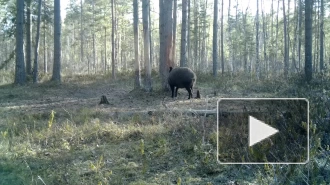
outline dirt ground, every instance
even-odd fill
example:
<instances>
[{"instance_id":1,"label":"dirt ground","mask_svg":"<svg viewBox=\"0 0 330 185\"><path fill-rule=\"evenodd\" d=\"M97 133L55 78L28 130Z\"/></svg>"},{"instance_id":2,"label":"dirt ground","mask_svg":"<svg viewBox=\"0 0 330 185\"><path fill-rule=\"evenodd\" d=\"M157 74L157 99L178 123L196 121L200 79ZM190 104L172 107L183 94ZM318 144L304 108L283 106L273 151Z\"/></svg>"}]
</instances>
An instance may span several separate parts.
<instances>
[{"instance_id":1,"label":"dirt ground","mask_svg":"<svg viewBox=\"0 0 330 185\"><path fill-rule=\"evenodd\" d=\"M79 174L94 174L84 183L95 182L94 171L85 166L96 163L101 159L114 161L111 165L103 167L101 171L103 176L109 173L107 169L112 169L117 176L113 177L115 184L125 184L129 182L134 182L138 179L144 179L144 182L156 182L157 184L165 178L172 182L176 181L178 177L171 172L166 172L166 169L188 173L179 169L178 161L193 160L184 153L175 153L183 146L190 150L196 145L191 141L182 138L181 132L189 132L195 133L200 125L195 128L191 128L194 121L198 124L199 120L190 116L171 117L168 111L183 110L189 112L196 110L211 110L216 108L216 100L211 89L196 87L202 92L203 99L187 99L188 95L185 89L180 89L177 98L171 99L171 92L164 92L155 84L153 92L149 93L139 90L133 90L132 80L125 79L116 81L105 79L101 77L90 79L74 77L76 78L66 78L60 86L50 82L20 86L7 85L0 88L0 129L2 134L11 129L19 134L14 137L12 146L21 148L30 145L34 148L31 152L37 154L37 158L29 155L23 158L29 157L28 164L40 165L42 169L51 161L57 163L52 168L55 172L40 172L46 175L56 175L66 173L59 170L64 165L70 165L70 174L74 171L79 171ZM146 168L136 147L145 139L145 150L154 155L149 158L149 175L140 172L140 167ZM49 123L52 111L56 112L54 116L56 126L51 131L45 127ZM73 123L69 125L73 133L68 135L67 131L61 135L59 130L66 130L68 122ZM106 105L99 105L102 95L106 96L110 104ZM57 184L63 182L76 184L67 177L53 183ZM14 182L19 172L15 171L13 177L4 183ZM168 157L172 158L168 164L158 163L156 158L165 162ZM181 175L181 178L194 178L195 171L192 175ZM128 150L133 150L139 155L133 158ZM33 136L29 140L27 131L41 136ZM85 150L92 154L93 158L86 157ZM22 140L27 140L32 143L23 144ZM193 138L199 141L201 137L197 135ZM162 178L155 178L160 174L166 175ZM123 181L122 176L132 176ZM25 175L32 173L40 174L33 170ZM100 151L94 146L99 146L103 149ZM14 159L14 164L20 165L18 161ZM68 154L66 145L71 148ZM58 157L65 155L65 160ZM126 153L125 156L121 157L121 153ZM169 125L162 125L167 121ZM183 127L189 127L186 131ZM190 138L189 134L183 134ZM9 165L4 162L4 166Z\"/></svg>"},{"instance_id":2,"label":"dirt ground","mask_svg":"<svg viewBox=\"0 0 330 185\"><path fill-rule=\"evenodd\" d=\"M99 111L106 112L110 115L117 113L121 114L145 111L150 111L174 109L211 110L216 108L216 102L219 97L229 97L233 95L220 94L215 98L212 89L203 88L199 88L202 95L202 99L187 99L188 94L185 89L180 89L177 97L173 99L170 92L163 92L157 89L150 93L145 92L142 90L133 90L131 82L125 80L124 83L116 82L111 82L110 80L102 79L93 80L89 81L76 79L68 79L60 85L48 84L42 84L11 88L11 85L5 86L0 91L0 106L4 112L14 112L22 114L27 113L48 113L52 110L60 114L62 112L69 112L84 108L92 108ZM102 95L106 96L110 104L108 105L99 105ZM194 92L196 94L196 87Z\"/></svg>"},{"instance_id":3,"label":"dirt ground","mask_svg":"<svg viewBox=\"0 0 330 185\"><path fill-rule=\"evenodd\" d=\"M284 84L280 82L267 86L260 84L252 86L242 82L231 84L225 80L217 87L213 84L198 81L194 91L194 98L197 88L201 93L202 98L188 100L188 92L184 89L180 89L177 98L171 99L171 92L162 92L159 83L155 82L153 91L149 93L142 90L133 90L133 80L124 77L118 80L110 80L103 76L83 77L65 77L61 85L48 82L23 86L4 85L0 87L0 128L2 140L0 142L0 170L0 175L8 178L0 180L0 184L21 184L25 181L36 185L39 177L49 184L105 184L181 184L237 184L270 184L274 178L272 174L282 173L278 169L267 166L249 165L236 166L220 165L216 163L216 115L208 117L202 115L198 115L197 111L206 110L215 111L218 98L243 97L276 97L275 89ZM104 94L110 103L105 105L99 103ZM52 118L52 110L54 113L54 124Z\"/></svg>"}]
</instances>

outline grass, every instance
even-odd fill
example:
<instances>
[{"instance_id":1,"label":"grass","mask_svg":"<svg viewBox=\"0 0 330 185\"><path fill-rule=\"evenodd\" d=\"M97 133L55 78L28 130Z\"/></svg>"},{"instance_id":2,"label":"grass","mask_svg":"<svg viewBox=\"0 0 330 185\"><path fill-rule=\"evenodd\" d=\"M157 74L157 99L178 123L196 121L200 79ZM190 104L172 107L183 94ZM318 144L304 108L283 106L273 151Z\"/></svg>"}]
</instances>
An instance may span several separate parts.
<instances>
[{"instance_id":1,"label":"grass","mask_svg":"<svg viewBox=\"0 0 330 185\"><path fill-rule=\"evenodd\" d=\"M176 101L166 97L170 95L156 89L148 94L141 91L133 91L133 81L131 77L119 75L117 80L112 80L108 77L100 76L67 76L63 78L63 83L59 85L46 82L36 85L17 86L5 85L0 87L0 184L129 184L133 185L146 184L270 184L275 183L295 184L324 184L330 181L330 171L328 161L327 136L330 131L325 121L329 112L330 80L324 77L315 79L314 85L306 85L298 76L290 77L289 81L284 79L255 81L243 75L230 76L226 75L216 78L203 74L198 74L197 88L201 90L202 96L212 96L216 92L217 96L228 97L305 97L309 99L311 107L310 113L312 133L310 139L311 151L311 162L306 165L289 166L285 165L219 165L216 160L216 116L206 117L186 114L172 113L165 110L161 103L165 98L165 103L172 103L183 108L187 105L186 92L180 90L181 94ZM109 106L97 105L101 94L106 94L111 103ZM162 109L163 113L143 115L138 110ZM226 145L233 144L224 137L222 144ZM202 101L202 107L212 106L214 102L208 104ZM154 81L155 87L160 87L160 81ZM126 111L133 114L122 114Z\"/></svg>"}]
</instances>

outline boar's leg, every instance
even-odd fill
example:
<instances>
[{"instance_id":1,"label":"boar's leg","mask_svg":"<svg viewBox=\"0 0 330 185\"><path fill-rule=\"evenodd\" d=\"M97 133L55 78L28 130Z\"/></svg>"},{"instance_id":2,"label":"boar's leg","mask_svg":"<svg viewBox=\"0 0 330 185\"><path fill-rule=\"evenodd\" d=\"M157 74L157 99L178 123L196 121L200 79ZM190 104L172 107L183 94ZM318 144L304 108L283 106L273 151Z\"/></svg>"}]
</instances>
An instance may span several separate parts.
<instances>
[{"instance_id":1,"label":"boar's leg","mask_svg":"<svg viewBox=\"0 0 330 185\"><path fill-rule=\"evenodd\" d=\"M176 97L177 97L178 89L180 88L176 87L175 96Z\"/></svg>"},{"instance_id":2,"label":"boar's leg","mask_svg":"<svg viewBox=\"0 0 330 185\"><path fill-rule=\"evenodd\" d=\"M188 89L186 86L186 90L187 90L189 94L188 98L189 100L191 96L192 98L192 90L189 86Z\"/></svg>"},{"instance_id":3,"label":"boar's leg","mask_svg":"<svg viewBox=\"0 0 330 185\"><path fill-rule=\"evenodd\" d=\"M174 86L171 85L170 87L172 92L172 98L174 98Z\"/></svg>"}]
</instances>

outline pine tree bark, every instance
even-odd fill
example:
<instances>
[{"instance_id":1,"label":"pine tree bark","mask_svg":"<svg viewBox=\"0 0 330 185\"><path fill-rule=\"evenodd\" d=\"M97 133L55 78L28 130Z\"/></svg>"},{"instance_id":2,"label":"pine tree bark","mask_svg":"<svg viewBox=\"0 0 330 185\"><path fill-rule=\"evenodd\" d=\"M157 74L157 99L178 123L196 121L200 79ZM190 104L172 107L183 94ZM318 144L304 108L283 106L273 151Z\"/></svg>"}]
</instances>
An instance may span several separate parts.
<instances>
[{"instance_id":1,"label":"pine tree bark","mask_svg":"<svg viewBox=\"0 0 330 185\"><path fill-rule=\"evenodd\" d=\"M232 74L233 70L233 62L232 57L233 59L232 54L233 53L232 50L233 50L232 46L231 31L230 13L231 7L231 0L228 0L228 13L227 17L228 33L228 39L229 51L228 49L229 63L230 71Z\"/></svg>"},{"instance_id":2,"label":"pine tree bark","mask_svg":"<svg viewBox=\"0 0 330 185\"><path fill-rule=\"evenodd\" d=\"M264 67L265 73L268 78L268 66L267 49L267 39L266 34L267 36L266 20L264 19L266 19L264 13L264 9L263 4L264 6L264 0L261 0L262 6L262 31L263 35L262 33L263 39L263 53Z\"/></svg>"},{"instance_id":3,"label":"pine tree bark","mask_svg":"<svg viewBox=\"0 0 330 185\"><path fill-rule=\"evenodd\" d=\"M271 30L270 39L271 49L269 55L269 68L273 67L274 65L275 60L274 59L274 34L273 30L274 24L274 0L272 0L271 3ZM272 68L271 71L273 70Z\"/></svg>"},{"instance_id":4,"label":"pine tree bark","mask_svg":"<svg viewBox=\"0 0 330 185\"><path fill-rule=\"evenodd\" d=\"M142 14L143 22L143 30L144 48L144 54L145 72L145 81L144 85L145 89L147 92L151 92L152 91L151 76L150 56L150 48L149 31L150 33L149 24L149 13L150 7L149 9L150 4L150 0L143 0L142 3L142 10L143 16Z\"/></svg>"},{"instance_id":5,"label":"pine tree bark","mask_svg":"<svg viewBox=\"0 0 330 185\"><path fill-rule=\"evenodd\" d=\"M299 11L298 20L299 18L298 23L298 31L299 29L298 38L298 69L300 72L301 66L301 54L302 38L302 22L303 16L302 11L303 13L302 8L303 10L302 5L302 0L298 0L299 2L298 7Z\"/></svg>"},{"instance_id":6,"label":"pine tree bark","mask_svg":"<svg viewBox=\"0 0 330 185\"><path fill-rule=\"evenodd\" d=\"M175 65L176 61L176 35L177 19L177 0L173 0L173 6L174 4L173 9L173 32L172 30L173 34L173 39L172 50L173 48L172 55L172 59Z\"/></svg>"},{"instance_id":7,"label":"pine tree bark","mask_svg":"<svg viewBox=\"0 0 330 185\"><path fill-rule=\"evenodd\" d=\"M256 65L255 63L256 67L256 77L258 81L260 77L260 66L259 62L260 64L259 53L259 0L257 0L257 4L256 19Z\"/></svg>"},{"instance_id":8,"label":"pine tree bark","mask_svg":"<svg viewBox=\"0 0 330 185\"><path fill-rule=\"evenodd\" d=\"M187 27L187 47L186 51L187 49L187 55L186 53L187 58L186 60L188 64L188 61L191 62L191 52L190 37L190 26L191 16L190 12L191 6L190 2L192 1L188 0L187 1L187 7L188 5L187 10L188 17L187 20L188 18Z\"/></svg>"},{"instance_id":9,"label":"pine tree bark","mask_svg":"<svg viewBox=\"0 0 330 185\"><path fill-rule=\"evenodd\" d=\"M312 35L312 17L313 7L313 3L314 2L306 0L308 1L305 1L305 73L306 81L309 83L312 79L312 44L313 40Z\"/></svg>"},{"instance_id":10,"label":"pine tree bark","mask_svg":"<svg viewBox=\"0 0 330 185\"><path fill-rule=\"evenodd\" d=\"M313 52L312 53L312 66L315 66L311 69L315 72L318 72L319 68L318 65L319 59L318 61L319 53L319 34L314 34L314 41L313 43L314 49L311 49L315 51ZM315 1L315 11L314 16L315 16L313 21L315 26L315 32L318 33L319 33L319 4L319 0Z\"/></svg>"},{"instance_id":11,"label":"pine tree bark","mask_svg":"<svg viewBox=\"0 0 330 185\"><path fill-rule=\"evenodd\" d=\"M135 89L139 89L141 86L141 80L140 82L141 77L140 70L139 53L139 45L138 22L139 18L138 11L139 7L138 4L139 0L133 0L133 6L134 10L133 14L134 22L134 41L135 59L134 65L135 67L135 74L134 87Z\"/></svg>"},{"instance_id":12,"label":"pine tree bark","mask_svg":"<svg viewBox=\"0 0 330 185\"><path fill-rule=\"evenodd\" d=\"M116 69L115 52L115 7L114 9L115 4L114 0L111 0L111 6L112 22L112 31L111 35L112 41L112 51L111 55L112 59L112 78L115 79L116 79L116 72L115 68Z\"/></svg>"},{"instance_id":13,"label":"pine tree bark","mask_svg":"<svg viewBox=\"0 0 330 185\"><path fill-rule=\"evenodd\" d=\"M33 77L33 83L37 83L38 81L38 59L39 43L40 30L41 16L41 0L38 0L38 9L37 26L36 39L35 43L34 60Z\"/></svg>"},{"instance_id":14,"label":"pine tree bark","mask_svg":"<svg viewBox=\"0 0 330 185\"><path fill-rule=\"evenodd\" d=\"M61 82L61 21L60 0L54 0L54 59L53 70L52 81Z\"/></svg>"},{"instance_id":15,"label":"pine tree bark","mask_svg":"<svg viewBox=\"0 0 330 185\"><path fill-rule=\"evenodd\" d=\"M220 48L221 52L220 50L221 53L221 61L222 75L224 75L224 37L223 33L224 35L223 30L223 22L224 14L223 16L224 8L224 0L222 0L221 11L221 27L220 25L221 29L220 27L221 31L220 29L221 33L221 47L220 45L221 49Z\"/></svg>"},{"instance_id":16,"label":"pine tree bark","mask_svg":"<svg viewBox=\"0 0 330 185\"><path fill-rule=\"evenodd\" d=\"M248 72L248 53L247 40L248 42L247 33L247 29L246 31L247 23L247 10L243 15L243 28L245 37L244 40L244 54L243 52L244 56L243 58L244 62L244 71L247 72Z\"/></svg>"},{"instance_id":17,"label":"pine tree bark","mask_svg":"<svg viewBox=\"0 0 330 185\"><path fill-rule=\"evenodd\" d=\"M44 53L44 73L47 74L48 72L48 66L47 55L48 57L47 53L48 53L46 42L46 20L44 20L43 25L44 29L42 30L44 31L43 35L44 39L43 37ZM46 9L45 7L44 9L44 14L46 14ZM46 4L45 0L44 3L44 8L45 6Z\"/></svg>"},{"instance_id":18,"label":"pine tree bark","mask_svg":"<svg viewBox=\"0 0 330 185\"><path fill-rule=\"evenodd\" d=\"M151 7L149 4L149 31L150 29L149 33L150 47L150 66L152 71L153 67L153 42L152 37L152 33L151 29L152 31L152 26L151 21L152 23L151 16Z\"/></svg>"},{"instance_id":19,"label":"pine tree bark","mask_svg":"<svg viewBox=\"0 0 330 185\"><path fill-rule=\"evenodd\" d=\"M294 34L294 37L292 47L292 71L296 70L296 72L298 72L297 69L298 69L297 64L296 57L297 43L298 31L297 26L298 28L298 23L299 19L298 14L296 2L296 0L294 0L294 11L293 9L295 19L294 32L293 30Z\"/></svg>"},{"instance_id":20,"label":"pine tree bark","mask_svg":"<svg viewBox=\"0 0 330 185\"><path fill-rule=\"evenodd\" d=\"M217 72L218 54L218 38L217 40L218 32L218 0L214 0L214 11L213 28L213 52L212 50L213 56L213 76L215 77L217 76ZM221 26L223 26L222 24Z\"/></svg>"},{"instance_id":21,"label":"pine tree bark","mask_svg":"<svg viewBox=\"0 0 330 185\"><path fill-rule=\"evenodd\" d=\"M27 75L31 75L32 74L31 59L31 47L32 49L31 42L31 0L27 0L26 3L26 44L25 46L26 68Z\"/></svg>"},{"instance_id":22,"label":"pine tree bark","mask_svg":"<svg viewBox=\"0 0 330 185\"><path fill-rule=\"evenodd\" d=\"M194 70L197 69L197 65L198 59L197 61L198 53L198 48L199 50L198 43L199 43L198 40L199 39L198 36L198 6L199 8L197 0L194 0L194 29L193 34L194 32L194 40L193 38L194 45L193 43L194 49L193 65L192 67Z\"/></svg>"},{"instance_id":23,"label":"pine tree bark","mask_svg":"<svg viewBox=\"0 0 330 185\"><path fill-rule=\"evenodd\" d=\"M23 29L24 9L24 1L20 0L17 0L16 3L17 7L16 18L16 50L15 48L16 56L15 75L15 79L14 83L16 84L23 85L26 83L26 75L24 59L23 44L24 40L23 35Z\"/></svg>"},{"instance_id":24,"label":"pine tree bark","mask_svg":"<svg viewBox=\"0 0 330 185\"><path fill-rule=\"evenodd\" d=\"M172 4L174 3L167 1L169 0L159 0L160 10L160 16L159 20L160 24L159 29L160 27L159 35L160 33L159 39L160 37L160 62L159 69L161 76L161 80L162 86L164 90L168 90L168 85L167 80L169 69L170 66L174 66L173 62L171 58L172 46Z\"/></svg>"},{"instance_id":25,"label":"pine tree bark","mask_svg":"<svg viewBox=\"0 0 330 185\"><path fill-rule=\"evenodd\" d=\"M285 1L283 0L283 5L282 3L283 9L283 22L284 30L283 34L284 32L283 38L284 36L284 75L286 79L288 75L289 62L289 58L288 43L287 24L287 21L285 9Z\"/></svg>"},{"instance_id":26,"label":"pine tree bark","mask_svg":"<svg viewBox=\"0 0 330 185\"><path fill-rule=\"evenodd\" d=\"M95 0L92 0L92 20L93 18L92 23L92 39L93 55L93 66L94 72L96 75L96 56L95 41L95 10L94 12L95 8Z\"/></svg>"},{"instance_id":27,"label":"pine tree bark","mask_svg":"<svg viewBox=\"0 0 330 185\"><path fill-rule=\"evenodd\" d=\"M186 63L187 57L187 0L182 0L182 17L181 34L181 41L180 58L180 67L186 67L187 65L187 61Z\"/></svg>"},{"instance_id":28,"label":"pine tree bark","mask_svg":"<svg viewBox=\"0 0 330 185\"><path fill-rule=\"evenodd\" d=\"M279 12L280 14L279 10L280 0L278 0L277 7L276 23L276 28L275 43L275 62L274 66L275 64L275 68L274 70L276 74L277 71L277 66L279 65L278 62L278 39L279 23Z\"/></svg>"},{"instance_id":29,"label":"pine tree bark","mask_svg":"<svg viewBox=\"0 0 330 185\"><path fill-rule=\"evenodd\" d=\"M81 31L80 36L80 48L81 46L80 50L81 48L80 55L80 64L83 65L84 65L84 36L83 21L84 23L83 18L83 4L82 0L80 0L80 10L81 8L80 13L80 33Z\"/></svg>"},{"instance_id":30,"label":"pine tree bark","mask_svg":"<svg viewBox=\"0 0 330 185\"><path fill-rule=\"evenodd\" d=\"M320 7L321 11L320 20L320 71L322 72L324 69L324 0L320 0Z\"/></svg>"},{"instance_id":31,"label":"pine tree bark","mask_svg":"<svg viewBox=\"0 0 330 185\"><path fill-rule=\"evenodd\" d=\"M107 29L105 25L104 30L104 71L106 75L107 72Z\"/></svg>"},{"instance_id":32,"label":"pine tree bark","mask_svg":"<svg viewBox=\"0 0 330 185\"><path fill-rule=\"evenodd\" d=\"M207 38L206 38L207 16L207 0L205 0L204 7L202 11L203 13L203 19L202 24L203 22L202 35L202 43L201 50L200 61L202 68L199 70L204 70L206 69L208 65L207 58L207 51L206 42Z\"/></svg>"}]
</instances>

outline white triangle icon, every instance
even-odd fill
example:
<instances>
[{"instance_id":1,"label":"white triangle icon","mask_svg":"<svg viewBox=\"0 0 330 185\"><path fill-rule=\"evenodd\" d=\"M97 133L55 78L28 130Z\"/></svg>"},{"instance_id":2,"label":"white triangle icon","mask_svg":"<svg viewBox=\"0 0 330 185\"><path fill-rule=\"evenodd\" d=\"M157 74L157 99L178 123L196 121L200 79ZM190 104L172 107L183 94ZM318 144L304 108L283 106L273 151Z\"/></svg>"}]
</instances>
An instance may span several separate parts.
<instances>
[{"instance_id":1,"label":"white triangle icon","mask_svg":"<svg viewBox=\"0 0 330 185\"><path fill-rule=\"evenodd\" d=\"M273 135L278 132L278 130L272 127L257 119L251 116L249 116L249 145L250 147L259 142Z\"/></svg>"}]
</instances>

